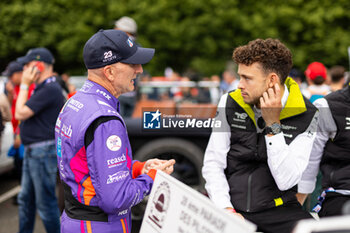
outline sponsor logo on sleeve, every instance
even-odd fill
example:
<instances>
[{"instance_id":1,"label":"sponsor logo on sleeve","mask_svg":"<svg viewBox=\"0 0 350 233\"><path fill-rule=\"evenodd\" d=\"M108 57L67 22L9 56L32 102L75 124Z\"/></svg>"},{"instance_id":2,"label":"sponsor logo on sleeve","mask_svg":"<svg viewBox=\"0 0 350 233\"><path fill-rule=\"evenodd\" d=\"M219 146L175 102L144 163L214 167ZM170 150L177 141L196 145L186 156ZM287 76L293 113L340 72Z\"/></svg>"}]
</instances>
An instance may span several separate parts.
<instances>
[{"instance_id":1,"label":"sponsor logo on sleeve","mask_svg":"<svg viewBox=\"0 0 350 233\"><path fill-rule=\"evenodd\" d=\"M55 128L55 132L58 133L60 132L61 123L61 119L59 116L56 122Z\"/></svg>"},{"instance_id":2,"label":"sponsor logo on sleeve","mask_svg":"<svg viewBox=\"0 0 350 233\"><path fill-rule=\"evenodd\" d=\"M118 216L124 215L128 213L128 209L124 210L123 210L118 213Z\"/></svg>"},{"instance_id":3,"label":"sponsor logo on sleeve","mask_svg":"<svg viewBox=\"0 0 350 233\"><path fill-rule=\"evenodd\" d=\"M121 148L122 144L120 137L116 135L112 135L108 137L106 141L106 145L109 150L113 151L117 151Z\"/></svg>"},{"instance_id":4,"label":"sponsor logo on sleeve","mask_svg":"<svg viewBox=\"0 0 350 233\"><path fill-rule=\"evenodd\" d=\"M126 158L125 154L122 154L122 156L117 157L107 160L107 162L108 168L112 168L120 165L126 162Z\"/></svg>"},{"instance_id":5,"label":"sponsor logo on sleeve","mask_svg":"<svg viewBox=\"0 0 350 233\"><path fill-rule=\"evenodd\" d=\"M67 126L67 125L63 123L62 126L61 131L61 135L62 135L69 139L71 138L72 134L73 130L72 132L72 127L71 125Z\"/></svg>"},{"instance_id":6,"label":"sponsor logo on sleeve","mask_svg":"<svg viewBox=\"0 0 350 233\"><path fill-rule=\"evenodd\" d=\"M114 175L109 175L107 180L107 184L109 184L113 183L118 182L125 179L125 178L129 176L129 171L119 171L119 172L112 174Z\"/></svg>"}]
</instances>

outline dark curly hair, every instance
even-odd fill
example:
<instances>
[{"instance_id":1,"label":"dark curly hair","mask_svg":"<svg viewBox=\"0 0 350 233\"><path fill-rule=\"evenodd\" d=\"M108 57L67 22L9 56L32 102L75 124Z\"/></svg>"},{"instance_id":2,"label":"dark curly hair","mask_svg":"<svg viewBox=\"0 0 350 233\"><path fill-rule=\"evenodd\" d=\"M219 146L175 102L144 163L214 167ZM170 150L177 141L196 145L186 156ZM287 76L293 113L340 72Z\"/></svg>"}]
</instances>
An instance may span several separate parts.
<instances>
[{"instance_id":1,"label":"dark curly hair","mask_svg":"<svg viewBox=\"0 0 350 233\"><path fill-rule=\"evenodd\" d=\"M256 62L260 63L265 73L274 72L279 76L281 84L284 83L293 65L292 60L292 55L289 49L282 43L277 39L273 39L269 38L265 40L258 39L251 41L246 45L238 47L234 50L232 59L238 64L243 64L248 66Z\"/></svg>"}]
</instances>

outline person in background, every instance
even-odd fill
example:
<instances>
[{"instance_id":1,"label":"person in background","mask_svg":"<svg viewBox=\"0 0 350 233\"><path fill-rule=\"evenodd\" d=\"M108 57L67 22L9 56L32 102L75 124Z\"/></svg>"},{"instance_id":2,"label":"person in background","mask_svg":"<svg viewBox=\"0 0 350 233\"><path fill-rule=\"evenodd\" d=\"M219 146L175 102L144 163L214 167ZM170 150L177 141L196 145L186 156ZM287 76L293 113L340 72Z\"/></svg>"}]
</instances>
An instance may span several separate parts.
<instances>
[{"instance_id":1,"label":"person in background","mask_svg":"<svg viewBox=\"0 0 350 233\"><path fill-rule=\"evenodd\" d=\"M220 93L219 89L220 83L220 79L219 75L212 75L210 78L210 80L213 84L213 86L209 88L210 92L211 103L217 105L219 101L220 97Z\"/></svg>"},{"instance_id":2,"label":"person in background","mask_svg":"<svg viewBox=\"0 0 350 233\"><path fill-rule=\"evenodd\" d=\"M294 81L298 84L301 91L304 92L304 90L306 90L308 86L307 87L307 83L305 83L305 80L304 80L302 72L296 68L292 68L289 74L289 77L293 78Z\"/></svg>"},{"instance_id":3,"label":"person in background","mask_svg":"<svg viewBox=\"0 0 350 233\"><path fill-rule=\"evenodd\" d=\"M331 82L330 87L332 92L339 90L343 88L345 84L345 68L342 66L332 66L329 72L331 77Z\"/></svg>"},{"instance_id":4,"label":"person in background","mask_svg":"<svg viewBox=\"0 0 350 233\"><path fill-rule=\"evenodd\" d=\"M19 120L15 118L15 109L18 96L20 90L20 86L22 78L23 65L17 61L13 61L8 64L8 65L5 70L2 74L8 78L8 82L6 84L5 88L5 92L9 101L11 105L11 110L13 118L12 119L13 130L14 134L18 136L15 140L15 145L20 145L19 130L18 125L19 127ZM35 83L32 83L29 88L28 93L28 99L29 99L35 88Z\"/></svg>"},{"instance_id":5,"label":"person in background","mask_svg":"<svg viewBox=\"0 0 350 233\"><path fill-rule=\"evenodd\" d=\"M44 48L34 48L28 51L26 55L17 59L24 67L19 93L16 104L15 117L21 121L20 128L20 134L22 142L25 148L21 184L21 190L18 197L19 209L19 232L33 232L36 210L38 210L40 216L48 233L60 232L59 211L57 200L55 193L56 184L57 162L54 135L55 123L58 115L64 103L64 97L60 86L56 81L53 70L54 57L48 49ZM33 94L28 101L28 92L29 86L34 82L37 84Z\"/></svg>"},{"instance_id":6,"label":"person in background","mask_svg":"<svg viewBox=\"0 0 350 233\"><path fill-rule=\"evenodd\" d=\"M222 77L223 75L223 81L228 85L226 86L225 86L223 90L222 89L223 94L227 93L238 88L239 80L237 79L233 70L226 70L225 72L224 70Z\"/></svg>"},{"instance_id":7,"label":"person in background","mask_svg":"<svg viewBox=\"0 0 350 233\"><path fill-rule=\"evenodd\" d=\"M317 174L321 171L322 175L322 193L318 199L318 203L314 206L313 211L317 212L320 217L336 216L343 214L345 204L350 201L350 136L350 85L319 99L314 102L315 106L319 108L320 112L318 128L318 132L312 150L308 166L304 173L298 186L298 198L300 203L303 203L308 194L314 191Z\"/></svg>"},{"instance_id":8,"label":"person in background","mask_svg":"<svg viewBox=\"0 0 350 233\"><path fill-rule=\"evenodd\" d=\"M137 92L136 79L135 77L134 84L134 90L130 92L124 93L118 98L120 103L120 111L121 115L125 118L128 118L132 116L135 106L137 99ZM137 35L137 25L134 19L131 18L127 16L123 16L115 22L115 26L114 29L123 31L130 37L132 41L138 45L136 41Z\"/></svg>"},{"instance_id":9,"label":"person in background","mask_svg":"<svg viewBox=\"0 0 350 233\"><path fill-rule=\"evenodd\" d=\"M16 104L18 96L20 89L20 85L22 77L23 65L16 61L11 61L8 65L2 75L7 76L8 80L5 87L5 92L11 106L12 120L11 119L13 129L14 143L8 151L8 155L14 158L15 172L16 176L21 184L22 168L24 148L23 144L21 142L19 126L20 121L15 117L15 112ZM30 85L28 92L28 100L32 94L35 87L35 83ZM13 204L18 204L16 195L13 200Z\"/></svg>"},{"instance_id":10,"label":"person in background","mask_svg":"<svg viewBox=\"0 0 350 233\"><path fill-rule=\"evenodd\" d=\"M203 176L206 181L205 187L208 192L210 198L217 206L233 213L238 213L258 226L258 230L267 233L291 233L297 221L306 218L312 218L310 214L303 210L296 197L297 185L308 163L311 150L316 133L318 111L301 93L298 84L288 77L292 64L292 55L289 49L277 39L257 39L237 48L233 51L233 59L238 65L238 73L241 78L237 89L222 96L218 105L217 120L222 121L222 126L218 128L213 128L204 157Z\"/></svg>"},{"instance_id":11,"label":"person in background","mask_svg":"<svg viewBox=\"0 0 350 233\"><path fill-rule=\"evenodd\" d=\"M5 124L6 122L10 122L12 117L10 106L8 99L5 94L1 92L0 95L0 149L1 151L2 133L5 128Z\"/></svg>"},{"instance_id":12,"label":"person in background","mask_svg":"<svg viewBox=\"0 0 350 233\"><path fill-rule=\"evenodd\" d=\"M137 36L137 25L135 21L135 20L130 17L126 16L124 16L122 17L116 21L115 20L115 25L114 29L123 31L134 41L136 40Z\"/></svg>"},{"instance_id":13,"label":"person in background","mask_svg":"<svg viewBox=\"0 0 350 233\"><path fill-rule=\"evenodd\" d=\"M321 98L325 96L330 93L330 89L329 85L325 84L325 82L327 78L327 70L325 66L322 63L318 62L314 62L310 64L309 64L306 70L305 69L305 74L307 81L309 85L307 89L303 91L303 95L307 98L313 103L316 99Z\"/></svg>"}]
</instances>

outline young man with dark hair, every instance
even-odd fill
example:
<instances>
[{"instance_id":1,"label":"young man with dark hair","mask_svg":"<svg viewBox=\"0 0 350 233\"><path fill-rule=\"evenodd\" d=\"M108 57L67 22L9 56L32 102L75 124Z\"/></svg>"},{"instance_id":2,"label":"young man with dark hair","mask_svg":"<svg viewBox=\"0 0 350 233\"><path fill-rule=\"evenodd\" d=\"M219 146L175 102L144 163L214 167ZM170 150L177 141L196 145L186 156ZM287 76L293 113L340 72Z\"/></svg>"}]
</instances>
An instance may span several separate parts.
<instances>
[{"instance_id":1,"label":"young man with dark hair","mask_svg":"<svg viewBox=\"0 0 350 233\"><path fill-rule=\"evenodd\" d=\"M332 92L339 90L343 88L345 83L345 68L342 66L332 66L330 70L331 82L330 87Z\"/></svg>"},{"instance_id":2,"label":"young man with dark hair","mask_svg":"<svg viewBox=\"0 0 350 233\"><path fill-rule=\"evenodd\" d=\"M220 207L240 214L257 225L259 231L280 233L291 232L298 220L311 217L308 213L303 211L296 198L296 187L303 172L306 168L314 139L317 122L317 109L306 99L302 96L297 83L287 76L292 66L292 55L288 48L276 39L257 39L234 50L233 59L238 65L238 73L240 77L238 89L222 96L218 106L218 113L217 120L222 121L222 127L213 129L205 154L203 170L203 175L206 181L206 188L212 201Z\"/></svg>"}]
</instances>

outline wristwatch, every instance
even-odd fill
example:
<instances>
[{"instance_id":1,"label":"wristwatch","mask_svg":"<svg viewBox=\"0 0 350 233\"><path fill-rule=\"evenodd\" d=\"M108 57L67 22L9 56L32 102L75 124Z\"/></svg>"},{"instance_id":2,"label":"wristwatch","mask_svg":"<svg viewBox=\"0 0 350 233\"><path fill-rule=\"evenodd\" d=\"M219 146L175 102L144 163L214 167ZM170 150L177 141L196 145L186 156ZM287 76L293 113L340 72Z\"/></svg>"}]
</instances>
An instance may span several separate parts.
<instances>
[{"instance_id":1,"label":"wristwatch","mask_svg":"<svg viewBox=\"0 0 350 233\"><path fill-rule=\"evenodd\" d=\"M265 129L265 133L268 134L274 135L278 134L282 132L281 124L277 123L273 123L271 126L267 126Z\"/></svg>"},{"instance_id":2,"label":"wristwatch","mask_svg":"<svg viewBox=\"0 0 350 233\"><path fill-rule=\"evenodd\" d=\"M20 90L28 90L28 88L29 88L27 84L25 84L21 83L20 86Z\"/></svg>"}]
</instances>

